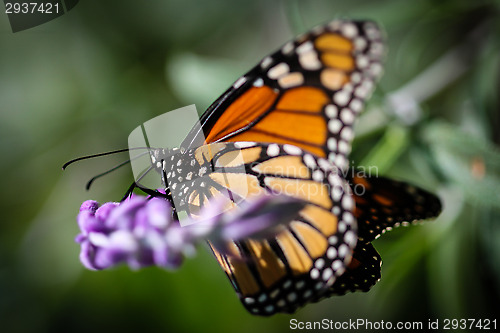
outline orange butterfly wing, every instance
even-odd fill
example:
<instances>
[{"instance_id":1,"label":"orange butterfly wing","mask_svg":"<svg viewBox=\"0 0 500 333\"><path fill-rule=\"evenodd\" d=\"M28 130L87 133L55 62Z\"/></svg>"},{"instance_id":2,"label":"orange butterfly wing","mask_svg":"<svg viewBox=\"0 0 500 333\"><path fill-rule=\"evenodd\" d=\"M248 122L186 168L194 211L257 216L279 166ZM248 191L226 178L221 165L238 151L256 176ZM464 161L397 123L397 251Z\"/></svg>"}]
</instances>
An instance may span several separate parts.
<instances>
[{"instance_id":1,"label":"orange butterfly wing","mask_svg":"<svg viewBox=\"0 0 500 333\"><path fill-rule=\"evenodd\" d=\"M181 145L188 149L211 143L245 141L267 143L290 144L297 146L317 157L326 158L341 169L346 169L353 135L352 126L382 71L381 60L383 49L380 30L371 22L342 21L338 20L317 28L284 45L280 50L265 58L255 67L239 79L218 99L207 110L201 117L201 133L194 128ZM244 305L255 314L267 315L277 312L291 312L307 302L319 300L322 296L340 292L344 287L337 286L328 292L330 284L320 283L316 286L310 276L316 266L321 268L329 254L324 252L311 255L315 250L312 241L326 238L329 234L317 229L302 228L292 232L281 233L275 240L250 240L233 245L233 253L224 255L214 250L216 257L236 289ZM334 222L333 229L339 216L329 212L310 212L308 224ZM345 263L333 270L340 272L345 268ZM340 235L339 244L344 244L343 231ZM318 232L322 236L313 237L309 234ZM364 269L352 271L355 276ZM303 282L297 282L295 277L301 277ZM347 248L351 251L355 248L350 244ZM376 282L370 279L370 285Z\"/></svg>"},{"instance_id":2,"label":"orange butterfly wing","mask_svg":"<svg viewBox=\"0 0 500 333\"><path fill-rule=\"evenodd\" d=\"M182 185L175 188L188 204L187 211L192 217L196 217L201 207L211 204L210 198L216 196L224 207L233 208L235 200L244 199L270 191L284 194L303 200L306 204L294 220L282 226L276 236L268 239L247 239L229 243L226 247L231 251L221 254L212 246L214 254L228 276L244 305L252 314L271 315L277 312L292 312L308 302L319 300L342 274L351 262L351 254L356 245L356 225L354 217L354 203L348 190L348 185L336 168L324 159L318 158L294 146L251 142L209 144L186 151L184 161L194 161L196 168L211 169L206 177L194 179L184 184L187 191L182 190Z\"/></svg>"},{"instance_id":3,"label":"orange butterfly wing","mask_svg":"<svg viewBox=\"0 0 500 333\"><path fill-rule=\"evenodd\" d=\"M327 158L343 170L348 166L347 157L349 153L353 136L352 126L356 118L373 89L374 83L382 73L381 59L383 55L383 46L380 32L373 22L342 21L338 20L317 28L284 45L280 50L265 58L255 67L239 79L218 99L206 110L201 119L203 134L193 129L182 145L192 148L203 144L224 141L248 141L289 144L295 145L320 157Z\"/></svg>"}]
</instances>

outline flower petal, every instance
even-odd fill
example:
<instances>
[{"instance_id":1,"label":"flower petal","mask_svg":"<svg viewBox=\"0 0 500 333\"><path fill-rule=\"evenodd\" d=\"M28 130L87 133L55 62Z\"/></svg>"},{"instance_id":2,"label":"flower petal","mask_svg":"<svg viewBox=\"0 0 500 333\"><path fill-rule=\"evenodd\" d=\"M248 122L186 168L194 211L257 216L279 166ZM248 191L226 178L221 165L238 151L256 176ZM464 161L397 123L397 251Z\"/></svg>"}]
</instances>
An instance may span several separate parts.
<instances>
[{"instance_id":1,"label":"flower petal","mask_svg":"<svg viewBox=\"0 0 500 333\"><path fill-rule=\"evenodd\" d=\"M172 209L169 203L165 200L157 198L152 198L148 203L146 207L147 213L149 219L150 225L157 228L162 229L166 228L170 223L171 213Z\"/></svg>"},{"instance_id":2,"label":"flower petal","mask_svg":"<svg viewBox=\"0 0 500 333\"><path fill-rule=\"evenodd\" d=\"M148 202L144 197L135 197L130 199L119 204L115 209L111 211L108 217L105 221L106 226L113 229L129 229L133 226L134 222L134 217L137 210L144 206Z\"/></svg>"},{"instance_id":3,"label":"flower petal","mask_svg":"<svg viewBox=\"0 0 500 333\"><path fill-rule=\"evenodd\" d=\"M84 211L88 211L92 213L95 213L99 206L99 204L97 201L93 200L88 200L84 202L83 202L80 208L80 212Z\"/></svg>"},{"instance_id":4,"label":"flower petal","mask_svg":"<svg viewBox=\"0 0 500 333\"><path fill-rule=\"evenodd\" d=\"M100 206L95 213L96 218L97 218L102 221L104 221L109 218L110 213L120 204L113 202L107 202Z\"/></svg>"},{"instance_id":5,"label":"flower petal","mask_svg":"<svg viewBox=\"0 0 500 333\"><path fill-rule=\"evenodd\" d=\"M91 242L86 241L81 244L81 250L79 256L81 263L88 269L93 270L97 270L101 269L95 264L95 248L94 246L89 243Z\"/></svg>"},{"instance_id":6,"label":"flower petal","mask_svg":"<svg viewBox=\"0 0 500 333\"><path fill-rule=\"evenodd\" d=\"M87 210L79 213L77 217L77 222L81 231L83 235L87 235L91 232L99 232L104 230L105 228L103 224L97 219L95 217L93 213Z\"/></svg>"}]
</instances>

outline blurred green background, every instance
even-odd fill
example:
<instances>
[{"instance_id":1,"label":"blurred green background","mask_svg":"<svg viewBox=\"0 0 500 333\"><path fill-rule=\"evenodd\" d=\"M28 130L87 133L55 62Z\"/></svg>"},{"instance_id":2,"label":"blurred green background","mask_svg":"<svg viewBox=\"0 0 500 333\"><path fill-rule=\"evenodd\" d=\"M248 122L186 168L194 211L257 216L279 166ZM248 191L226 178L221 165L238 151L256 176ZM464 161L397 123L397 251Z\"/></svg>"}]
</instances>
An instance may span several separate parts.
<instances>
[{"instance_id":1,"label":"blurred green background","mask_svg":"<svg viewBox=\"0 0 500 333\"><path fill-rule=\"evenodd\" d=\"M81 1L72 11L44 25L13 34L5 14L0 12L0 169L2 177L0 240L0 327L3 332L173 331L178 332L288 332L290 318L306 321L328 318L337 321L364 318L374 321L423 321L439 318L498 318L500 294L500 69L500 1L158 1ZM89 193L83 188L87 179L126 159L124 154L81 162L63 173L60 166L70 158L127 147L127 135L138 125L164 112L195 103L200 113L239 76L294 35L336 17L376 20L387 32L389 50L383 80L358 123L352 158L358 164L379 166L380 173L412 182L440 194L445 208L439 219L421 226L397 229L374 242L384 261L381 280L369 293L345 295L309 305L295 314L261 318L250 315L242 308L225 276L206 248L175 273L153 268L132 272L125 267L99 272L86 271L78 261L79 246L72 241L78 230L75 219L81 201L92 198L101 202L119 200L133 178L129 167L98 180Z\"/></svg>"}]
</instances>

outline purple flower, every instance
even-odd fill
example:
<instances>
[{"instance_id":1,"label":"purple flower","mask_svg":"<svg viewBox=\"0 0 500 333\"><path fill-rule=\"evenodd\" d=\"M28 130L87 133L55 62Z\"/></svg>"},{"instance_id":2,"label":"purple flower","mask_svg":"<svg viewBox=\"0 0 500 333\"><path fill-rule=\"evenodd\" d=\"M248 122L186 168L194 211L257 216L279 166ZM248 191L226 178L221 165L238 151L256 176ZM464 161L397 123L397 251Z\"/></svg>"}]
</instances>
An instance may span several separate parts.
<instances>
[{"instance_id":1,"label":"purple flower","mask_svg":"<svg viewBox=\"0 0 500 333\"><path fill-rule=\"evenodd\" d=\"M102 205L92 200L85 201L81 206L77 219L81 232L74 240L81 244L80 260L85 267L92 270L101 270L125 263L133 269L154 265L165 268L174 269L180 266L184 258L195 253L196 244L208 238L220 251L226 251L228 241L252 237L256 238L271 237L280 230L279 226L294 219L306 203L290 197L273 195L265 195L229 211L223 209L225 201L216 200L203 210L198 219L183 221L184 228L180 226L178 221L172 219L172 208L168 201L161 198L149 198L137 196L119 203L106 203Z\"/></svg>"}]
</instances>

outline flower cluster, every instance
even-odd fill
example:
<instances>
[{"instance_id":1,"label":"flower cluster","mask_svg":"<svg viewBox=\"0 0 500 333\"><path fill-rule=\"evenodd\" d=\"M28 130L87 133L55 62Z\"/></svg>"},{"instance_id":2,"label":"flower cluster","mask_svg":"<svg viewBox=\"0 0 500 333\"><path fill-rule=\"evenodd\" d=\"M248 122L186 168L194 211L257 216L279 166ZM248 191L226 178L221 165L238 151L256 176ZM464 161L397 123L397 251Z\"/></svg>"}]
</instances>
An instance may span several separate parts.
<instances>
[{"instance_id":1,"label":"flower cluster","mask_svg":"<svg viewBox=\"0 0 500 333\"><path fill-rule=\"evenodd\" d=\"M77 219L81 232L74 240L81 245L80 260L85 267L92 270L102 270L125 262L132 270L153 265L170 269L179 268L185 256L194 255L196 244L208 239L221 251L226 251L226 245L229 241L252 237L269 237L280 230L278 226L293 220L304 206L305 202L287 196L265 195L229 211L224 211L222 201L216 201L200 212L200 219L184 221L182 228L178 221L173 219L172 208L168 201L161 198L150 198L135 196L120 203L109 202L102 205L92 200L85 201L81 206Z\"/></svg>"}]
</instances>

